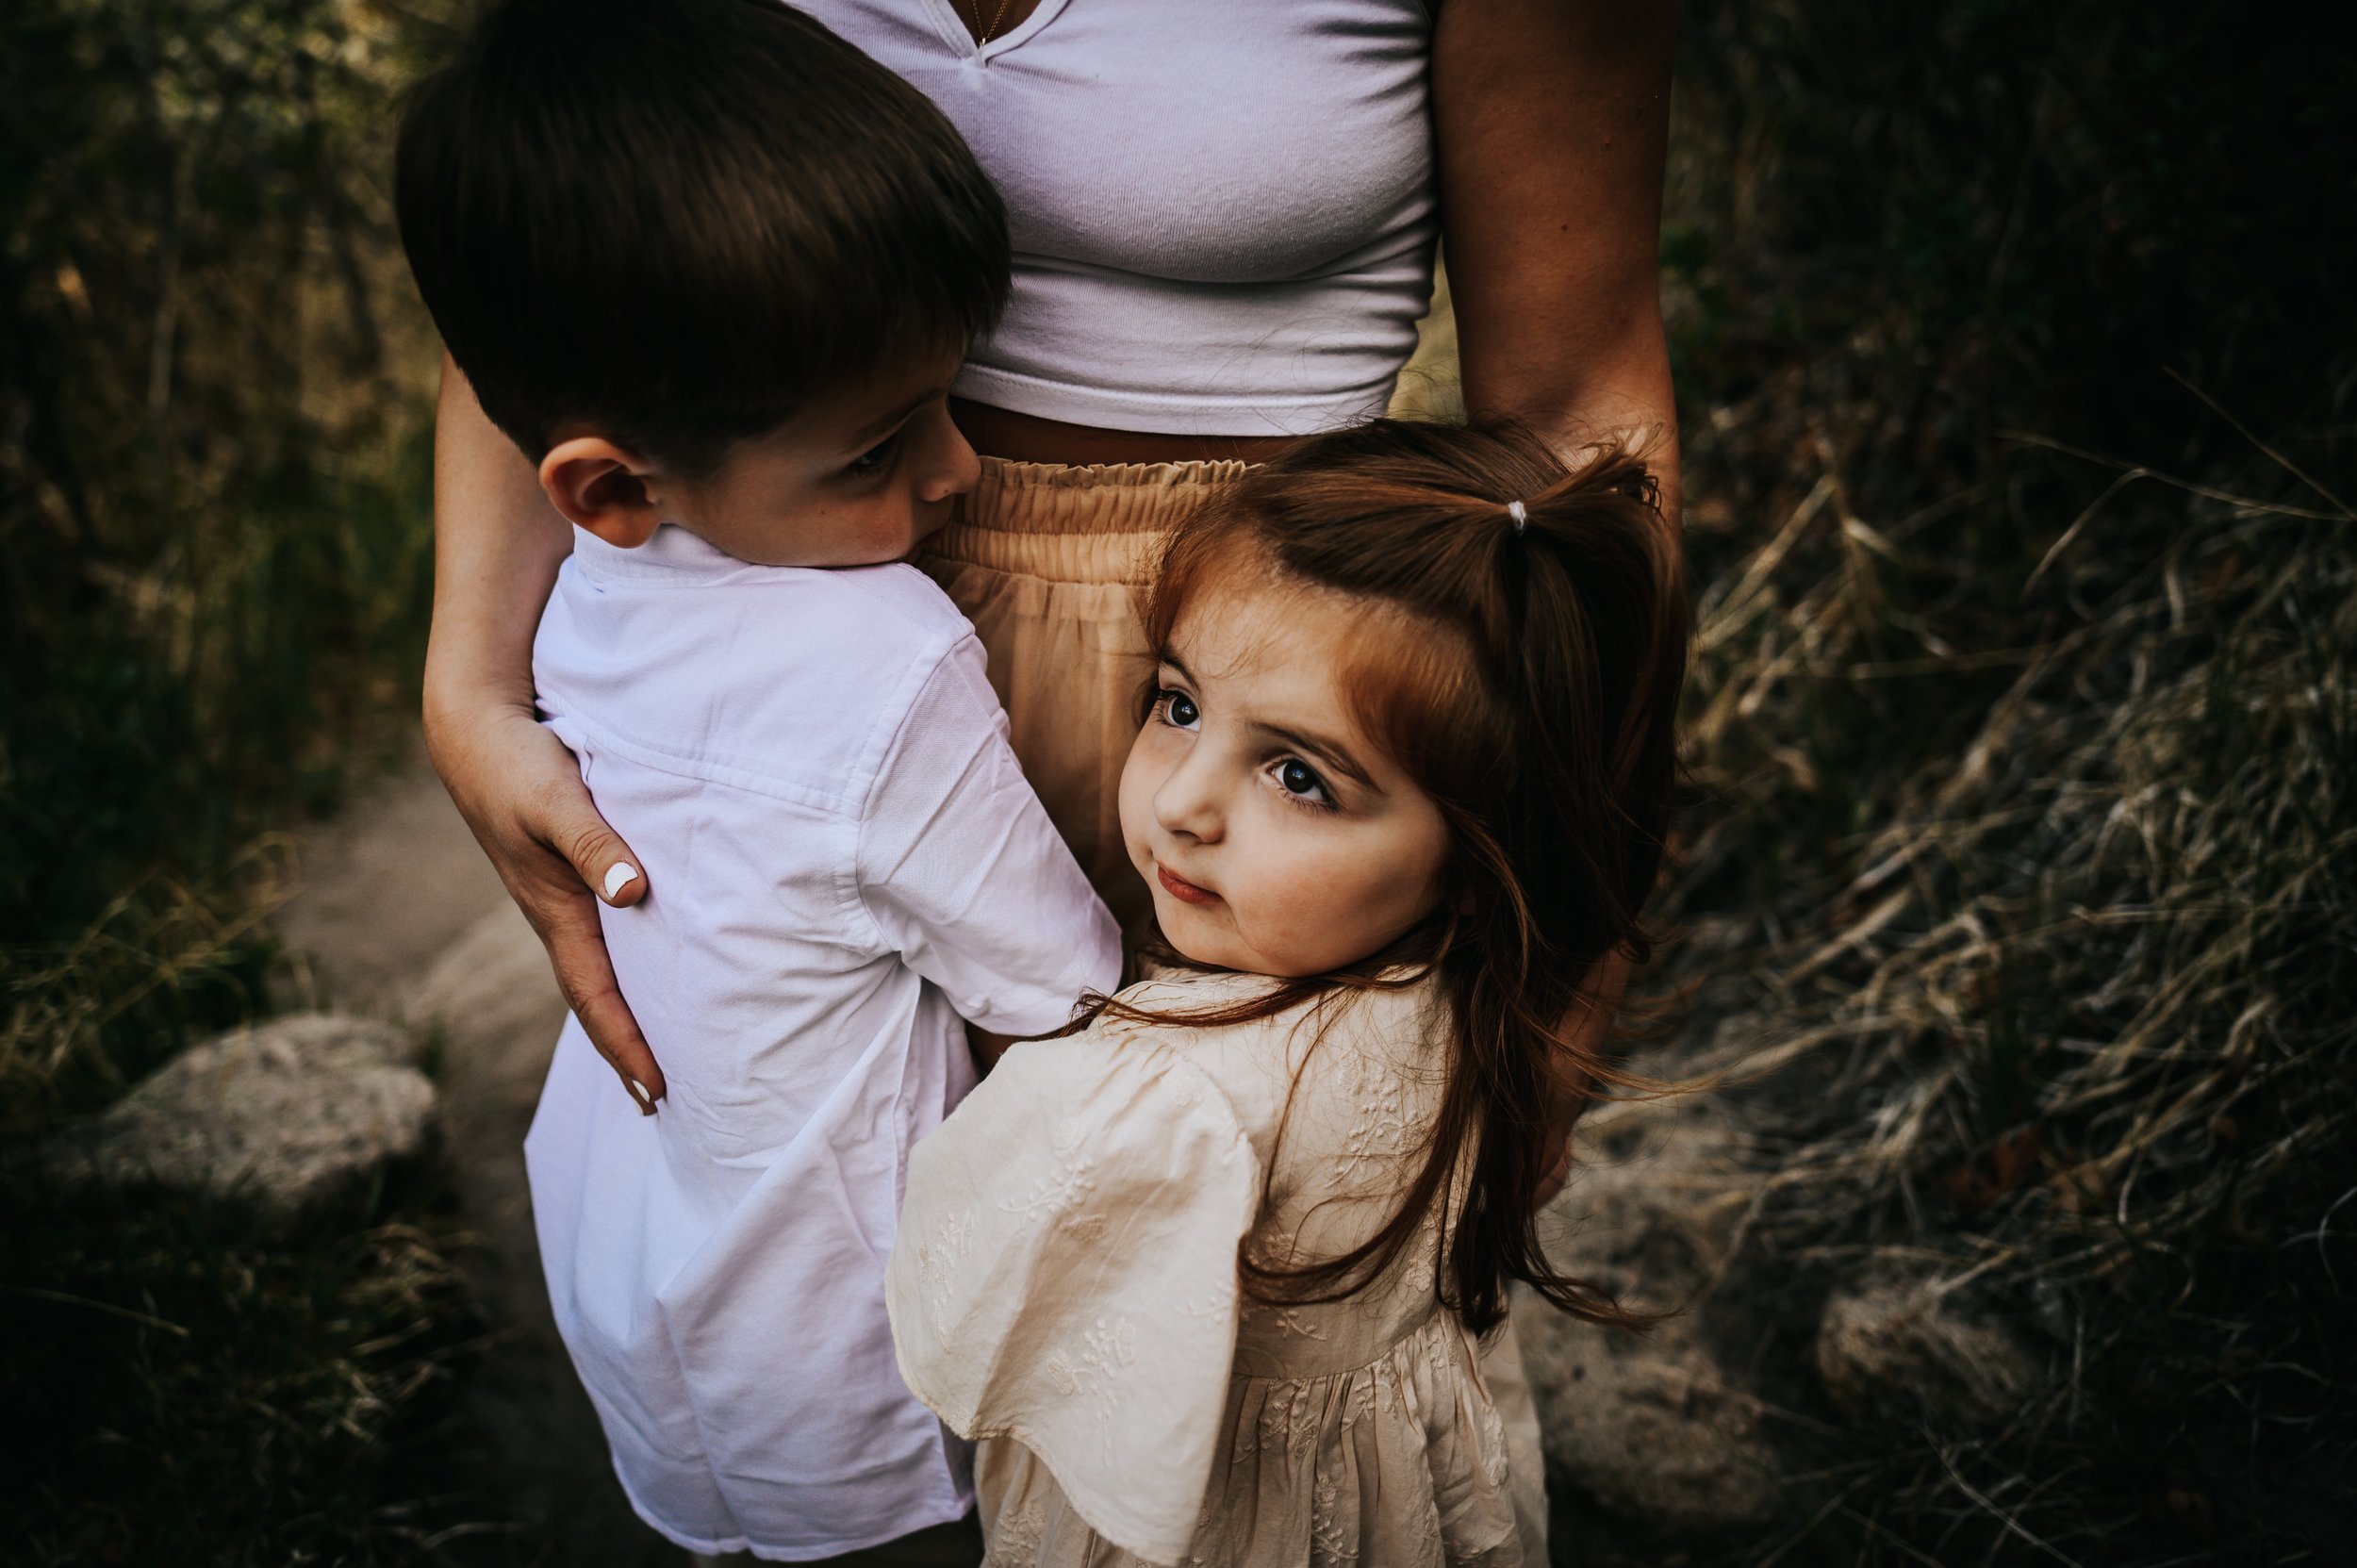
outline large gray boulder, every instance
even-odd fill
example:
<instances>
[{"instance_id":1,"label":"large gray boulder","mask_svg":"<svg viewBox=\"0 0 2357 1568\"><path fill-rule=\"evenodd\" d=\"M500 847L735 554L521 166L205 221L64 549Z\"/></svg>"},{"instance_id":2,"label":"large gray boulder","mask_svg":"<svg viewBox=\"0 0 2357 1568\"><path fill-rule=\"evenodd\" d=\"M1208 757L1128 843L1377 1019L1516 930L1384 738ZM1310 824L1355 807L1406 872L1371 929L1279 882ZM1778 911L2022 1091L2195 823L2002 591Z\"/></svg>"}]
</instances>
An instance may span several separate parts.
<instances>
[{"instance_id":1,"label":"large gray boulder","mask_svg":"<svg viewBox=\"0 0 2357 1568\"><path fill-rule=\"evenodd\" d=\"M1542 1236L1558 1267L1615 1291L1631 1306L1679 1312L1642 1335L1589 1326L1556 1311L1520 1286L1513 1316L1541 1418L1552 1485L1564 1484L1614 1514L1671 1536L1707 1534L1759 1525L1778 1511L1780 1459L1762 1425L1766 1408L1739 1373L1722 1364L1709 1346L1699 1307L1714 1285L1759 1179L1736 1157L1736 1133L1722 1111L1706 1098L1600 1107L1580 1125L1579 1164L1571 1183L1542 1219Z\"/></svg>"},{"instance_id":2,"label":"large gray boulder","mask_svg":"<svg viewBox=\"0 0 2357 1568\"><path fill-rule=\"evenodd\" d=\"M60 1178L112 1186L157 1185L177 1191L249 1200L273 1218L289 1219L305 1214L387 1164L420 1153L436 1125L435 1090L414 1065L409 1036L388 1024L330 1014L303 1014L240 1028L199 1045L162 1067L95 1121L58 1136L45 1148L46 1164Z\"/></svg>"}]
</instances>

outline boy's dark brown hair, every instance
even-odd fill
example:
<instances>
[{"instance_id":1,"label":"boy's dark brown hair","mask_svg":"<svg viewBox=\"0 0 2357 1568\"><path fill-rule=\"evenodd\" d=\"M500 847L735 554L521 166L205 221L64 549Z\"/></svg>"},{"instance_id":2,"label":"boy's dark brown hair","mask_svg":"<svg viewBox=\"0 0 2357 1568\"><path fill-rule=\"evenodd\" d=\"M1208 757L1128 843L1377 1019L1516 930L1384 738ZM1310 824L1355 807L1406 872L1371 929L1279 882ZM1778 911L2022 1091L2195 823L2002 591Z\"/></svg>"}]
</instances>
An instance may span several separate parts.
<instances>
[{"instance_id":1,"label":"boy's dark brown hair","mask_svg":"<svg viewBox=\"0 0 2357 1568\"><path fill-rule=\"evenodd\" d=\"M453 63L417 86L403 116L395 200L413 274L446 344L493 421L536 459L561 426L577 423L689 475L710 472L733 442L775 428L829 392L919 355L955 351L994 323L1009 290L1010 251L1004 207L957 132L928 98L807 16L774 0L502 0L486 13Z\"/></svg>"},{"instance_id":2,"label":"boy's dark brown hair","mask_svg":"<svg viewBox=\"0 0 2357 1568\"><path fill-rule=\"evenodd\" d=\"M1609 953L1646 959L1655 940L1640 917L1659 869L1676 775L1674 718L1686 664L1689 615L1680 551L1642 462L1614 447L1570 469L1538 437L1508 422L1463 428L1385 421L1303 441L1245 477L1179 531L1147 601L1148 641L1162 648L1196 588L1234 571L1270 575L1277 585L1374 599L1406 615L1372 618L1366 653L1348 680L1357 721L1438 804L1452 839L1444 895L1424 926L1344 972L1291 982L1238 1006L1165 1020L1211 1025L1270 1015L1327 993L1397 985L1398 965L1436 976L1450 1017L1446 1086L1425 1161L1388 1224L1359 1248L1311 1263L1242 1255L1245 1288L1263 1300L1302 1302L1343 1296L1396 1260L1436 1205L1457 1205L1441 1277L1444 1299L1478 1330L1503 1316L1507 1280L1524 1279L1558 1306L1597 1322L1640 1322L1596 1288L1554 1269L1535 1235L1538 1195L1560 1133L1549 1110L1628 1079L1585 1030L1591 977Z\"/></svg>"}]
</instances>

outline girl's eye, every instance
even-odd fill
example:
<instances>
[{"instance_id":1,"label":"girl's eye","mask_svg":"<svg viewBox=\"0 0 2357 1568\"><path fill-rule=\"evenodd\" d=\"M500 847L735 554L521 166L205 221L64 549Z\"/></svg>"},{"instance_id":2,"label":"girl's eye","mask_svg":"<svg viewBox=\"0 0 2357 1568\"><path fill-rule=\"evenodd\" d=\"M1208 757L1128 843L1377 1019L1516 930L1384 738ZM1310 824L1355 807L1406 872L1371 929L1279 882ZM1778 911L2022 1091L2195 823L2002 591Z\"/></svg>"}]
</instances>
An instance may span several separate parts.
<instances>
[{"instance_id":1,"label":"girl's eye","mask_svg":"<svg viewBox=\"0 0 2357 1568\"><path fill-rule=\"evenodd\" d=\"M1164 721L1179 729L1193 729L1200 722L1199 708L1194 700L1185 693L1168 688L1164 688L1157 693L1157 702Z\"/></svg>"},{"instance_id":2,"label":"girl's eye","mask_svg":"<svg viewBox=\"0 0 2357 1568\"><path fill-rule=\"evenodd\" d=\"M848 471L856 476L872 477L888 470L901 444L902 432L898 431L854 459L848 467Z\"/></svg>"},{"instance_id":3,"label":"girl's eye","mask_svg":"<svg viewBox=\"0 0 2357 1568\"><path fill-rule=\"evenodd\" d=\"M1289 799L1303 804L1331 809L1333 802L1324 784L1315 771L1296 758L1287 758L1277 764L1275 772L1276 779Z\"/></svg>"}]
</instances>

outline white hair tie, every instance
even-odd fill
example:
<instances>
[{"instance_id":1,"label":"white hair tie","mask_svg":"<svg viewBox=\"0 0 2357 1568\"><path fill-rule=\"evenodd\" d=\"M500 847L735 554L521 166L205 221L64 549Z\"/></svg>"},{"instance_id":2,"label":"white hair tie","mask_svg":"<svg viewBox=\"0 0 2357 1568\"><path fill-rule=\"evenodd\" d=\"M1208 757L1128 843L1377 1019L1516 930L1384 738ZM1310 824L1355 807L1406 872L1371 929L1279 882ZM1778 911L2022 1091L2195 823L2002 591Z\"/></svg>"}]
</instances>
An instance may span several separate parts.
<instances>
[{"instance_id":1,"label":"white hair tie","mask_svg":"<svg viewBox=\"0 0 2357 1568\"><path fill-rule=\"evenodd\" d=\"M1518 537L1523 535L1526 528L1528 518L1525 502L1519 499L1509 502L1507 508L1508 514L1512 520L1515 534Z\"/></svg>"}]
</instances>

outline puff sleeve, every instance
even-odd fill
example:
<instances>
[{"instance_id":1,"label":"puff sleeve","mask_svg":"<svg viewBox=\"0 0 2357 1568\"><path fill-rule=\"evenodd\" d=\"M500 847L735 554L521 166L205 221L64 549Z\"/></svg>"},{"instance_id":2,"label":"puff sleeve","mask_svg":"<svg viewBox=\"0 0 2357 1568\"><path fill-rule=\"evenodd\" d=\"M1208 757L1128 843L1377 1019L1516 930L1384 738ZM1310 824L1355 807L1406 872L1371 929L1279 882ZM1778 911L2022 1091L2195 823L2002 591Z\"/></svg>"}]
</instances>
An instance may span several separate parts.
<instances>
[{"instance_id":1,"label":"puff sleeve","mask_svg":"<svg viewBox=\"0 0 2357 1568\"><path fill-rule=\"evenodd\" d=\"M965 1437L1014 1437L1049 1469L1078 1514L1104 1539L1153 1562L1178 1562L1193 1535L1215 1455L1234 1355L1238 1304L1236 1247L1254 1222L1261 1197L1262 1168L1229 1100L1195 1063L1147 1036L1110 1039L1096 1033L1014 1047L946 1123L912 1150L899 1232L887 1274L887 1296L900 1369L914 1394Z\"/></svg>"}]
</instances>

